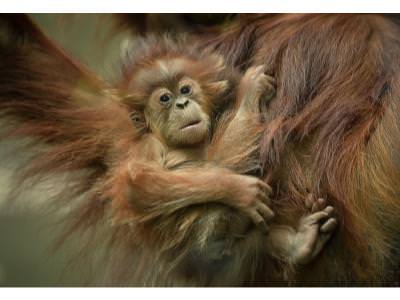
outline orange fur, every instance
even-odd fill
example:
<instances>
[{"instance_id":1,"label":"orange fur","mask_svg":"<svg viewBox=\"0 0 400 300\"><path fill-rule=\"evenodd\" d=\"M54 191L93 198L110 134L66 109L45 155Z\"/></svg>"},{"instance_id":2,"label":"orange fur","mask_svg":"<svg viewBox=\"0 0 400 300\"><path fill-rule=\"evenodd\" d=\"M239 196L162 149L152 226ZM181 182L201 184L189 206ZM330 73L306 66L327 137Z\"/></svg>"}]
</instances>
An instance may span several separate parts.
<instances>
[{"instance_id":1,"label":"orange fur","mask_svg":"<svg viewBox=\"0 0 400 300\"><path fill-rule=\"evenodd\" d=\"M400 40L396 16L360 15L295 15L250 15L242 17L230 29L211 39L205 39L207 45L220 51L233 65L246 67L251 64L265 64L266 68L278 78L278 94L265 116L269 124L266 129L261 154L268 177L280 191L276 196L277 211L285 220L296 219L306 192L312 192L325 197L339 210L342 228L320 258L296 278L304 284L395 284L393 274L396 270L398 262L398 213L400 206L398 184L398 148L396 144L399 134L397 112L398 81L400 70L395 62L399 59Z\"/></svg>"},{"instance_id":2,"label":"orange fur","mask_svg":"<svg viewBox=\"0 0 400 300\"><path fill-rule=\"evenodd\" d=\"M217 27L215 31L196 30L200 42L214 51L218 51L232 66L244 70L253 65L263 64L278 80L278 95L263 116L267 124L260 146L265 178L275 189L274 207L280 221L295 224L303 211L305 195L309 192L325 197L339 210L341 228L319 258L290 279L299 285L397 285L399 249L399 149L399 107L397 98L399 93L399 22L397 16L366 15L296 15L253 15L237 16L228 27ZM73 197L85 192L88 198L75 212L72 229L95 230L103 226L111 232L107 235L112 252L111 260L119 271L110 278L117 283L145 282L152 285L167 284L207 284L276 285L287 284L285 266L264 256L263 245L259 236L247 236L238 247L232 269L224 270L222 266L206 262L213 279L193 277L190 269L180 270L187 277L182 281L165 275L172 269L180 267L181 258L192 248L212 242L210 231L227 233L227 242L231 242L229 234L237 232L237 216L216 205L186 209L158 217L149 227L124 224L107 226L110 192L118 204L127 181L123 165L136 154L137 139L143 136L131 123L127 107L114 101L105 91L110 88L69 58L42 35L30 21L21 16L2 16L2 23L13 38L0 37L0 111L21 125L13 133L18 136L35 137L49 146L42 155L36 158L28 176L47 175L59 172L85 170L73 181L74 187L67 195ZM214 215L223 216L227 228L218 229ZM170 182L185 184L184 179L176 177ZM138 240L150 240L150 245L138 244ZM154 252L154 245L162 245L159 252ZM140 173L140 181L146 180L146 173ZM125 88L127 80L123 80L119 88Z\"/></svg>"}]
</instances>

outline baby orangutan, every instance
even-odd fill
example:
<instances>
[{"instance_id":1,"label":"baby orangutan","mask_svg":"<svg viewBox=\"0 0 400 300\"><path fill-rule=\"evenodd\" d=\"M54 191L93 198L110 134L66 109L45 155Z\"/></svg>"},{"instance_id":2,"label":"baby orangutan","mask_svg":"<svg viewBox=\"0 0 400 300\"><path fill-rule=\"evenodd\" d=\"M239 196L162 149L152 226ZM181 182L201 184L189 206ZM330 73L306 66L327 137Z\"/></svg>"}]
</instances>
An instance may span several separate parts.
<instances>
[{"instance_id":1,"label":"baby orangutan","mask_svg":"<svg viewBox=\"0 0 400 300\"><path fill-rule=\"evenodd\" d=\"M139 148L131 150L128 160L126 173L130 188L126 193L132 215L125 218L148 220L167 215L190 206L209 203L220 203L238 211L243 217L251 220L257 227L265 232L265 247L271 256L283 259L292 264L306 264L317 255L331 235L336 226L336 219L332 217L334 209L326 204L323 199L314 200L310 196L306 203L309 212L302 217L296 229L284 225L268 224L274 217L268 196L271 192L270 186L254 176L242 175L255 168L259 165L256 157L258 141L261 132L262 124L259 111L260 101L267 101L275 95L274 79L264 74L261 67L251 67L237 84L234 70L227 69L221 57L171 43L166 39L155 45L145 47L128 73L126 88L129 94L125 98L125 102L131 111L135 123L144 129ZM235 157L225 158L219 153L229 146L235 153ZM217 114L223 108L230 111L229 118L223 118ZM237 98L236 107L227 108L228 99ZM118 199L114 199L118 206Z\"/></svg>"}]
</instances>

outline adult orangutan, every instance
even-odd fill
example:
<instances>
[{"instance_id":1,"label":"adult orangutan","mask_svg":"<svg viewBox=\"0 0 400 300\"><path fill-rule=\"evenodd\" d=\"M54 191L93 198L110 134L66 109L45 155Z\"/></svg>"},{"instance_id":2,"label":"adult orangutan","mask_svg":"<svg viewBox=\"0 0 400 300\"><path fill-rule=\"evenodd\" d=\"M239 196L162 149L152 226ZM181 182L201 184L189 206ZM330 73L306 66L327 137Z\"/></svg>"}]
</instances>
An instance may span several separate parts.
<instances>
[{"instance_id":1,"label":"adult orangutan","mask_svg":"<svg viewBox=\"0 0 400 300\"><path fill-rule=\"evenodd\" d=\"M394 284L398 262L396 251L399 221L398 180L398 104L396 98L398 91L399 28L394 17L363 15L254 15L236 17L227 29L211 31L196 30L200 42L213 51L217 51L234 67L245 70L252 65L264 64L268 72L277 76L277 96L263 113L266 126L261 143L261 158L266 181L274 188L273 209L279 223L295 225L305 211L307 195L311 193L324 198L339 211L341 227L318 258L298 272L293 272L281 261L262 255L265 245L257 235L237 231L238 213L231 213L223 220L227 207L215 205L185 208L178 213L164 214L148 223L133 235L131 225L106 222L110 214L108 191L112 190L118 163L127 158L126 149L135 149L138 134L124 108L108 100L120 97L110 87L96 78L57 48L24 17L3 17L1 44L0 83L0 110L23 126L17 126L14 135L35 137L48 145L42 156L35 159L25 177L80 170L71 180L72 188L63 195L72 198L86 191L86 200L79 203L72 228L87 230L104 228L110 243L108 260L117 272L107 279L119 284L137 283L156 285L279 285L290 283L315 285L340 284ZM213 260L209 252L198 253L191 251L201 244L207 249L209 238L215 236L222 233L219 247L232 249L228 260ZM198 277L189 264L180 265L179 257L192 252L193 264L204 267L203 277ZM167 245L172 233L179 233L180 243ZM209 219L223 221L224 228L210 227ZM235 148L226 148L226 156L235 155ZM152 241L148 244L141 243L146 238Z\"/></svg>"},{"instance_id":2,"label":"adult orangutan","mask_svg":"<svg viewBox=\"0 0 400 300\"><path fill-rule=\"evenodd\" d=\"M218 50L231 64L245 68L253 64L265 64L269 73L277 75L277 96L264 114L270 125L265 131L261 154L265 172L270 172L267 180L277 191L275 197L276 213L285 220L296 220L304 193L308 190L327 199L338 210L342 220L341 228L321 256L296 276L298 284L386 284L397 284L399 259L399 171L399 79L400 71L397 62L399 58L400 34L397 16L363 15L254 15L239 17L229 29L216 35L204 38L206 44Z\"/></svg>"}]
</instances>

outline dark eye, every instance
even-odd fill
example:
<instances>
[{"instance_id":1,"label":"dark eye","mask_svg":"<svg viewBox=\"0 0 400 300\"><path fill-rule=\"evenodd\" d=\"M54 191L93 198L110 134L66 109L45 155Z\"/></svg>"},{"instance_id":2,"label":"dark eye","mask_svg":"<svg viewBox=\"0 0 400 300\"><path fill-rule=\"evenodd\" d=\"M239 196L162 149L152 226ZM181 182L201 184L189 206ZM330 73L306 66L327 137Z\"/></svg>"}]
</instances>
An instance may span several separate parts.
<instances>
[{"instance_id":1,"label":"dark eye","mask_svg":"<svg viewBox=\"0 0 400 300\"><path fill-rule=\"evenodd\" d=\"M170 101L171 97L169 94L164 94L160 96L160 102L164 104L168 103Z\"/></svg>"},{"instance_id":2,"label":"dark eye","mask_svg":"<svg viewBox=\"0 0 400 300\"><path fill-rule=\"evenodd\" d=\"M186 86L181 87L180 92L181 94L186 95L191 93L191 91L192 91L190 86L188 85L184 85Z\"/></svg>"}]
</instances>

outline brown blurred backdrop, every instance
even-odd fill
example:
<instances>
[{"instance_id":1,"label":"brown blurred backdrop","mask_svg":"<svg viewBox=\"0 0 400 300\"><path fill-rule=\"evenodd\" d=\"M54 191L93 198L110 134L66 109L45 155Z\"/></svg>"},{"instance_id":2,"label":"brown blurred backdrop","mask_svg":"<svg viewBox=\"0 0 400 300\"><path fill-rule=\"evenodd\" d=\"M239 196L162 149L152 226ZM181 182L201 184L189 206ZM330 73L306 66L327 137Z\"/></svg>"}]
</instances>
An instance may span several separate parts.
<instances>
[{"instance_id":1,"label":"brown blurred backdrop","mask_svg":"<svg viewBox=\"0 0 400 300\"><path fill-rule=\"evenodd\" d=\"M60 217L55 213L48 214L43 210L49 197L56 188L56 182L49 182L33 189L27 188L26 192L17 199L10 199L14 205L10 206L6 200L10 187L13 171L20 167L28 153L21 151L17 158L9 159L7 155L15 151L15 141L0 142L0 286L73 286L85 284L84 277L88 267L83 265L68 268L69 256L74 248L74 242L68 243L58 251L53 252L54 238L60 229L55 225ZM125 37L123 33L116 35L109 30L113 25L110 15L86 14L73 15L55 14L34 14L30 15L48 35L64 47L67 51L80 60L101 76L108 79L112 78L117 70L117 63L120 51L120 46Z\"/></svg>"}]
</instances>

